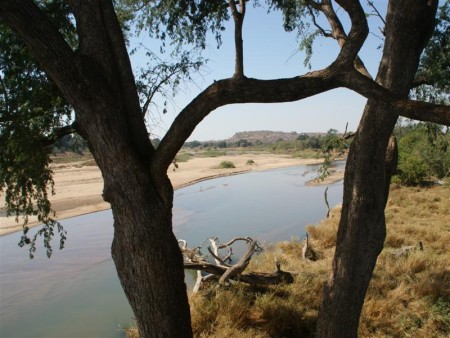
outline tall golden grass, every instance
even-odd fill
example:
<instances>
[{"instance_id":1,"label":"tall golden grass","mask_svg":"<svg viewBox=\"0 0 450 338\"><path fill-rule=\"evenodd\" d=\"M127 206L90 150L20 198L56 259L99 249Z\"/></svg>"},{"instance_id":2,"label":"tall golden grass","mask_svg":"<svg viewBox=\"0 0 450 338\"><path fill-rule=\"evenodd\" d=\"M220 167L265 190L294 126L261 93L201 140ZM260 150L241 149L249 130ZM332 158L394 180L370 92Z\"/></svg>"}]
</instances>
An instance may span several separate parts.
<instances>
[{"instance_id":1,"label":"tall golden grass","mask_svg":"<svg viewBox=\"0 0 450 338\"><path fill-rule=\"evenodd\" d=\"M446 187L417 188L393 186L386 210L387 234L384 250L379 257L366 297L360 321L359 337L450 337L450 189ZM309 226L310 242L320 257L316 262L306 261L301 258L303 242L296 239L286 242L278 243L253 259L248 269L254 271L274 271L274 260L282 262L282 269L296 273L294 284L269 287L257 287L235 284L226 289L217 289L214 285L190 297L192 323L195 337L314 337L317 317L324 284L330 273L340 210L339 206L332 211L331 217L314 226ZM417 245L421 241L425 250L412 250L403 256L396 254L405 246Z\"/></svg>"}]
</instances>

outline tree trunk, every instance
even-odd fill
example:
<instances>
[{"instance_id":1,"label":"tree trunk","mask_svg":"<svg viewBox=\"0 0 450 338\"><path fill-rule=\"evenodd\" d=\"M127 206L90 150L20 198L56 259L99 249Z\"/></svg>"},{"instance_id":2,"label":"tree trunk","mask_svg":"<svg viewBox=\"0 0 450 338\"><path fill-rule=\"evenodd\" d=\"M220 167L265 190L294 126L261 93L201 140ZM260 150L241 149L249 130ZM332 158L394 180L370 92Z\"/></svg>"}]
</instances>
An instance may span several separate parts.
<instances>
[{"instance_id":1,"label":"tree trunk","mask_svg":"<svg viewBox=\"0 0 450 338\"><path fill-rule=\"evenodd\" d=\"M172 231L172 206L156 197L157 193L150 195L146 192L135 188L128 192L126 198L120 197L123 202L112 203L114 219L114 238L112 248L112 254L121 283L136 318L139 331L141 337L191 337L190 316L186 287L184 281L183 258L176 239ZM119 179L126 185L147 182L142 178L137 182L129 179L129 173L124 171Z\"/></svg>"},{"instance_id":2,"label":"tree trunk","mask_svg":"<svg viewBox=\"0 0 450 338\"><path fill-rule=\"evenodd\" d=\"M357 337L359 319L365 296L377 258L383 247L386 230L384 211L387 200L394 156L386 153L389 140L397 119L395 112L382 103L369 100L366 106L354 141L351 146L347 162L344 183L343 205L331 275L325 287L317 327L317 337ZM406 97L417 69L420 55L434 28L434 17L438 1L426 1L398 0L390 2L387 15L386 38L382 61L376 81L397 94Z\"/></svg>"},{"instance_id":3,"label":"tree trunk","mask_svg":"<svg viewBox=\"0 0 450 338\"><path fill-rule=\"evenodd\" d=\"M182 254L172 230L172 213L173 189L167 175L158 175L156 180L149 167L147 161L139 156L139 152L130 140L129 132L124 127L123 114L116 101L111 100L106 104L104 98L100 97L97 90L96 107L103 106L107 114L96 114L91 111L87 114L80 109L77 119L84 132L88 136L90 148L102 173L104 181L103 198L110 203L114 218L114 237L112 247L112 255L122 287L133 311L141 337L192 337L189 306L184 278L183 259ZM104 143L105 139L115 141Z\"/></svg>"}]
</instances>

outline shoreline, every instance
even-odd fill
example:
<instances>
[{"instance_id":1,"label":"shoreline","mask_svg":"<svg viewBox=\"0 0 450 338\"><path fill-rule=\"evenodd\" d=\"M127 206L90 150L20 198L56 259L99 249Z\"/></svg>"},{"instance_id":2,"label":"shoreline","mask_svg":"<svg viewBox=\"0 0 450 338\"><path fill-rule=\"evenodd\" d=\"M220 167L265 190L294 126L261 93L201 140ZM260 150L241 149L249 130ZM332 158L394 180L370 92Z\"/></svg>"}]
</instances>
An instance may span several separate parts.
<instances>
[{"instance_id":1,"label":"shoreline","mask_svg":"<svg viewBox=\"0 0 450 338\"><path fill-rule=\"evenodd\" d=\"M168 171L168 175L175 190L180 189L204 181L226 176L239 175L251 172L263 171L296 166L317 164L321 163L323 159L303 159L293 158L286 155L262 154L227 155L216 157L191 159L187 162L180 162L178 169L174 170L170 167ZM57 193L49 198L56 213L56 219L60 220L110 209L110 204L102 200L103 181L98 167L94 166L80 167L76 162L68 164L57 165L53 166L55 186ZM21 216L18 224L15 220L15 216L6 217L6 209L0 208L0 237L22 230ZM343 171L340 176L330 175L323 181L319 182L312 180L306 183L310 185L318 185L331 184L341 180L343 176ZM234 169L218 169L217 164L224 160L231 161L236 165ZM28 227L32 228L41 224L36 217L29 217ZM245 163L251 158L256 162L252 166ZM4 205L4 196L1 195L2 205Z\"/></svg>"}]
</instances>

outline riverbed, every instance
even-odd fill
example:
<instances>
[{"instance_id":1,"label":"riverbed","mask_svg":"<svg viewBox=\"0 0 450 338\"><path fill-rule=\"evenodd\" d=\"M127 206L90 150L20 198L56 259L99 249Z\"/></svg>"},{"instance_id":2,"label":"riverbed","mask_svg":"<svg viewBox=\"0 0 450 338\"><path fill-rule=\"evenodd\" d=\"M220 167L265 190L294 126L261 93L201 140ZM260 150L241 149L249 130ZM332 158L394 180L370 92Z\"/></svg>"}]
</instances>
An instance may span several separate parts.
<instances>
[{"instance_id":1,"label":"riverbed","mask_svg":"<svg viewBox=\"0 0 450 338\"><path fill-rule=\"evenodd\" d=\"M47 259L43 247L39 246L35 259L29 261L26 249L17 246L20 235L16 233L0 237L0 337L123 337L123 328L133 323L133 315L119 283L110 254L110 249L113 233L111 210L108 210L63 220L62 223L68 232L68 240L64 251L55 250L51 260ZM317 165L278 169L226 177L205 181L175 191L174 204L174 231L177 237L187 240L190 247L200 245L211 236L217 237L224 242L236 236L250 236L262 242L272 242L304 237L306 225L316 223L326 215L324 196L325 186L305 186L305 182L314 177ZM328 198L331 206L342 202L342 181L329 186ZM191 285L192 273L186 273L187 283Z\"/></svg>"}]
</instances>

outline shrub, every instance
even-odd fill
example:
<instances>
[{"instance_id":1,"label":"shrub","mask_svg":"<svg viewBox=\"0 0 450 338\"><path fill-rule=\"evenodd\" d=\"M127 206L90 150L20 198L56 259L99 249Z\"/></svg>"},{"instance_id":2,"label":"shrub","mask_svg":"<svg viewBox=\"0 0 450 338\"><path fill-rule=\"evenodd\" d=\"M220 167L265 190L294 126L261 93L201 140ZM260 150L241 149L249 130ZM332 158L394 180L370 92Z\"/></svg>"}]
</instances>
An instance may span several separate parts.
<instances>
[{"instance_id":1,"label":"shrub","mask_svg":"<svg viewBox=\"0 0 450 338\"><path fill-rule=\"evenodd\" d=\"M399 163L398 168L398 178L402 184L409 185L417 185L422 183L427 178L428 174L428 167L423 160L412 155L413 156L404 156Z\"/></svg>"},{"instance_id":2,"label":"shrub","mask_svg":"<svg viewBox=\"0 0 450 338\"><path fill-rule=\"evenodd\" d=\"M235 168L235 166L233 162L229 161L222 161L219 165L219 167L220 169L224 169Z\"/></svg>"},{"instance_id":3,"label":"shrub","mask_svg":"<svg viewBox=\"0 0 450 338\"><path fill-rule=\"evenodd\" d=\"M178 153L175 158L175 161L178 162L186 162L194 156L192 155L194 154L188 153L182 152L184 153Z\"/></svg>"},{"instance_id":4,"label":"shrub","mask_svg":"<svg viewBox=\"0 0 450 338\"><path fill-rule=\"evenodd\" d=\"M254 160L250 159L246 161L246 165L251 165L255 164Z\"/></svg>"}]
</instances>

